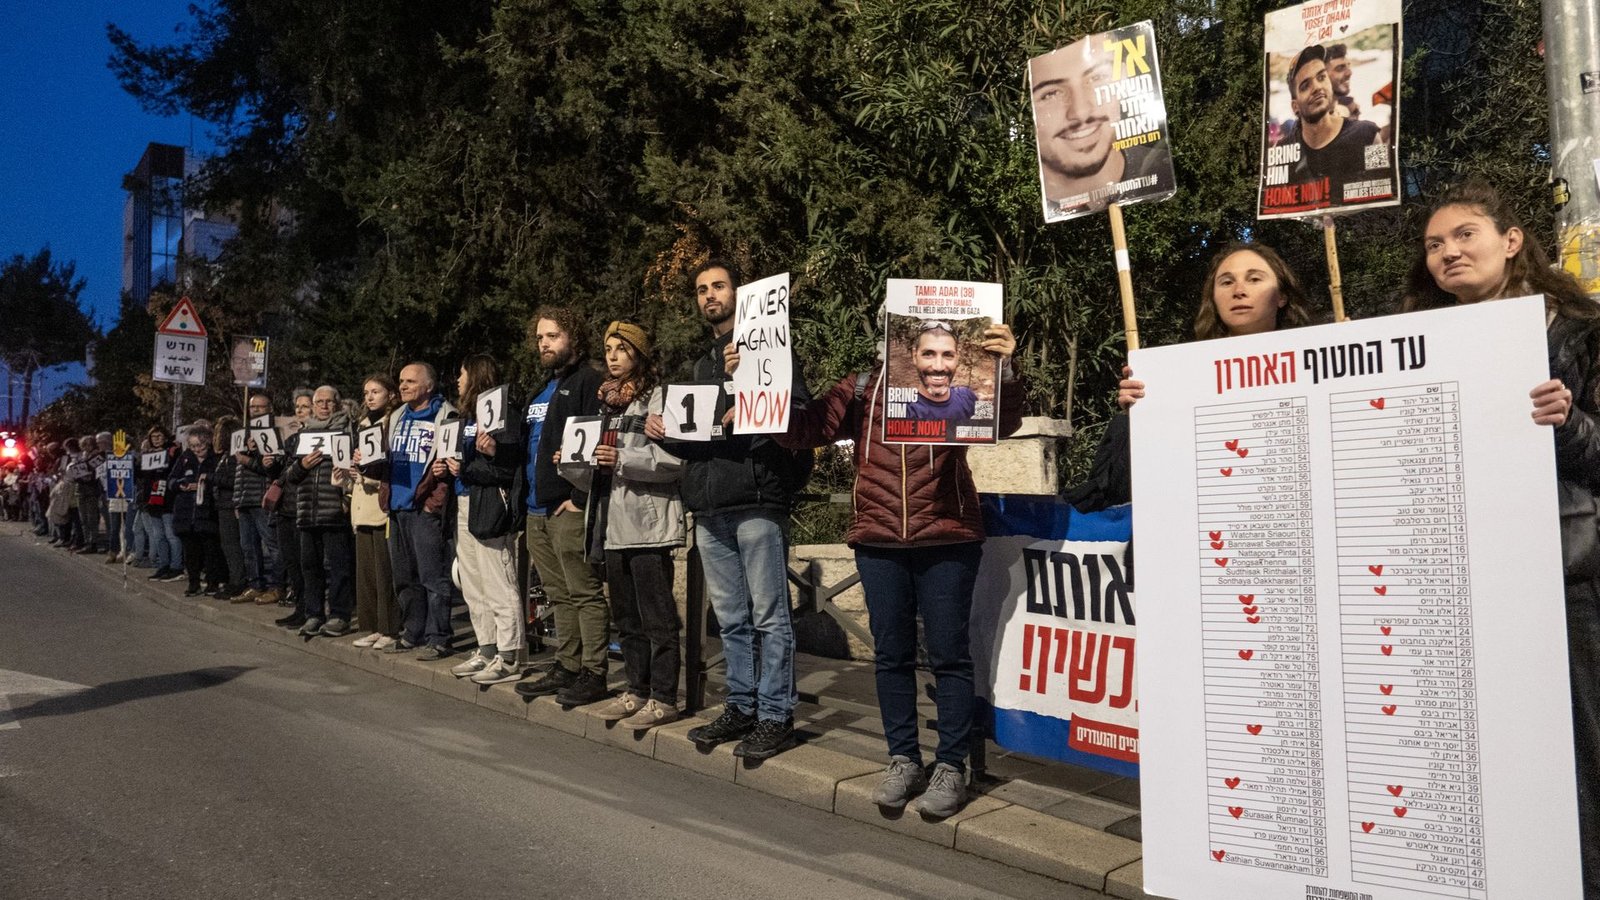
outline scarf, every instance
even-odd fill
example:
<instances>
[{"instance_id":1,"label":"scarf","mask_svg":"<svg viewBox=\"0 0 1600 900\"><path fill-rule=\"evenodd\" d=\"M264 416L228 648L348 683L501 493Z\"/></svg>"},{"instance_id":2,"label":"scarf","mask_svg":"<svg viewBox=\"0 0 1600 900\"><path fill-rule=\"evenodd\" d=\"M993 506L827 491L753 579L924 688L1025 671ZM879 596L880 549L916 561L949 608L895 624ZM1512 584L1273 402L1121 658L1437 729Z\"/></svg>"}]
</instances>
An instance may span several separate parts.
<instances>
[{"instance_id":1,"label":"scarf","mask_svg":"<svg viewBox=\"0 0 1600 900\"><path fill-rule=\"evenodd\" d=\"M607 378L600 387L597 393L598 397L604 405L614 412L621 412L635 399L638 392L638 379L631 378L624 380L616 378Z\"/></svg>"}]
</instances>

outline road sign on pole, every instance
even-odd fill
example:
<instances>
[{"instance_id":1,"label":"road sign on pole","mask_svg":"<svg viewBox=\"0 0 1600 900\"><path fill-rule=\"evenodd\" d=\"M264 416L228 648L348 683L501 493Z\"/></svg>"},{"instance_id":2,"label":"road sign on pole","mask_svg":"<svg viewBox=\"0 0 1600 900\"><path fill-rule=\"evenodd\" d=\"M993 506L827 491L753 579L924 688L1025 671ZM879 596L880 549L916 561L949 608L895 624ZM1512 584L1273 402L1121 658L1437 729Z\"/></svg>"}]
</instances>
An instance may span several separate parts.
<instances>
[{"instance_id":1,"label":"road sign on pole","mask_svg":"<svg viewBox=\"0 0 1600 900\"><path fill-rule=\"evenodd\" d=\"M179 336L188 336L207 337L207 332L199 317L196 309L188 297L179 300L157 328L158 333Z\"/></svg>"},{"instance_id":2,"label":"road sign on pole","mask_svg":"<svg viewBox=\"0 0 1600 900\"><path fill-rule=\"evenodd\" d=\"M154 359L152 376L155 381L182 384L203 385L205 380L208 343L205 337L177 336L159 332L155 337Z\"/></svg>"}]
</instances>

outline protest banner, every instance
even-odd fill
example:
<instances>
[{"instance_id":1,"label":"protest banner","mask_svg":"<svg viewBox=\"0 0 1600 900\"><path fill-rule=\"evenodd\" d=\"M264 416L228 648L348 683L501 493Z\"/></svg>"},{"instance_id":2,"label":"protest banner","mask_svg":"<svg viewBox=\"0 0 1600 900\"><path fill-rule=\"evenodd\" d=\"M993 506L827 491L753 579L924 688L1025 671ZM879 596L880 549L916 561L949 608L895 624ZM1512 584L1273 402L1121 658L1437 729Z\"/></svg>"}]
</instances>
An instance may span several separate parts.
<instances>
[{"instance_id":1,"label":"protest banner","mask_svg":"<svg viewBox=\"0 0 1600 900\"><path fill-rule=\"evenodd\" d=\"M1532 423L1527 389L1549 378L1543 298L1533 297L1140 351L1130 362L1151 388L1130 414L1135 508L1161 511L1134 519L1141 595L1161 598L1161 612L1139 622L1144 888L1155 895L1192 898L1465 897L1580 895L1565 610L1551 429Z\"/></svg>"},{"instance_id":2,"label":"protest banner","mask_svg":"<svg viewBox=\"0 0 1600 900\"><path fill-rule=\"evenodd\" d=\"M479 394L475 402L475 420L479 427L489 434L499 431L505 426L507 416L508 396L508 385L499 385Z\"/></svg>"},{"instance_id":3,"label":"protest banner","mask_svg":"<svg viewBox=\"0 0 1600 900\"><path fill-rule=\"evenodd\" d=\"M108 457L105 464L106 472L104 484L111 512L127 512L129 502L135 499L135 460L131 451L115 456Z\"/></svg>"},{"instance_id":4,"label":"protest banner","mask_svg":"<svg viewBox=\"0 0 1600 900\"><path fill-rule=\"evenodd\" d=\"M723 431L718 410L721 399L726 393L721 382L712 384L669 384L664 387L662 412L664 429L668 440L705 442L722 437Z\"/></svg>"},{"instance_id":5,"label":"protest banner","mask_svg":"<svg viewBox=\"0 0 1600 900\"><path fill-rule=\"evenodd\" d=\"M884 442L926 444L991 444L999 441L998 403L1000 387L1000 359L981 347L986 328L1003 320L1003 287L995 283L902 279L889 279L886 287L884 332L886 336Z\"/></svg>"},{"instance_id":6,"label":"protest banner","mask_svg":"<svg viewBox=\"0 0 1600 900\"><path fill-rule=\"evenodd\" d=\"M789 319L789 274L784 273L738 286L733 344L740 356L740 362L732 377L735 417L732 426L735 434L784 433L788 427L793 367Z\"/></svg>"},{"instance_id":7,"label":"protest banner","mask_svg":"<svg viewBox=\"0 0 1600 900\"><path fill-rule=\"evenodd\" d=\"M567 419L564 426L560 457L563 462L578 462L595 465L595 449L599 444L603 422L601 417L593 416L575 416Z\"/></svg>"},{"instance_id":8,"label":"protest banner","mask_svg":"<svg viewBox=\"0 0 1600 900\"><path fill-rule=\"evenodd\" d=\"M246 388L263 388L266 384L268 357L268 337L241 335L233 338L230 354L230 366L234 385Z\"/></svg>"},{"instance_id":9,"label":"protest banner","mask_svg":"<svg viewBox=\"0 0 1600 900\"><path fill-rule=\"evenodd\" d=\"M252 420L249 432L249 440L254 443L256 449L262 456L274 456L282 454L283 449L282 443L278 429L272 425L270 417L260 417Z\"/></svg>"}]
</instances>

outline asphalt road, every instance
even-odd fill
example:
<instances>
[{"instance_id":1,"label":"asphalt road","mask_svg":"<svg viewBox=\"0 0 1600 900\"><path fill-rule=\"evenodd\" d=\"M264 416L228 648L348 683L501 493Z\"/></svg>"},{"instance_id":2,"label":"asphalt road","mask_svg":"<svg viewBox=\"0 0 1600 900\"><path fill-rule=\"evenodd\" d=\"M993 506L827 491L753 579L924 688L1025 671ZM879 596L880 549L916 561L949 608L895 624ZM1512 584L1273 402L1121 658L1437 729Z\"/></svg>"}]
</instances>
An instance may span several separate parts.
<instances>
[{"instance_id":1,"label":"asphalt road","mask_svg":"<svg viewBox=\"0 0 1600 900\"><path fill-rule=\"evenodd\" d=\"M0 539L0 898L471 897L749 898L1086 896L1075 888L526 723L165 610L58 552L19 537L8 522Z\"/></svg>"}]
</instances>

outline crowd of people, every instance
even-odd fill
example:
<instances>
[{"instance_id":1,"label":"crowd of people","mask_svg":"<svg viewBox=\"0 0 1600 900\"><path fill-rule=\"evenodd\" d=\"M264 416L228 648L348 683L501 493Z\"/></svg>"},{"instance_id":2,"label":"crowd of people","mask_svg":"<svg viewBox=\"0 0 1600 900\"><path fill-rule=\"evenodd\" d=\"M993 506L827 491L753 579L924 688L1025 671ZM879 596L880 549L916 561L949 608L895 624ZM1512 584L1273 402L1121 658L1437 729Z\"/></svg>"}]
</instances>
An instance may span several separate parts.
<instances>
[{"instance_id":1,"label":"crowd of people","mask_svg":"<svg viewBox=\"0 0 1600 900\"><path fill-rule=\"evenodd\" d=\"M187 593L244 603L293 605L278 623L312 639L362 632L355 645L438 660L452 654L450 609L456 584L469 610L476 648L451 673L487 685L509 682L527 699L548 696L634 729L650 729L679 717L680 629L671 551L694 539L726 658L727 696L720 716L688 732L703 747L734 741L738 757L765 759L794 745L795 645L786 580L790 512L810 473L812 448L851 438L856 468L848 542L855 550L874 639L876 685L890 762L874 797L883 808L904 808L914 797L923 816L948 817L963 805L975 692L967 619L985 533L965 448L940 446L910 453L884 442L882 369L853 374L812 398L796 365L789 431L695 443L671 439L662 420L662 377L649 333L635 322L611 322L594 343L579 309L543 308L528 323L544 377L528 389L523 413L477 422L477 399L502 384L495 359L475 354L459 364L450 403L434 367L421 361L364 379L359 402L346 401L333 385L295 392L281 447L251 424L276 413L267 393L251 394L245 422L231 416L189 425L178 437L155 425L128 454L141 459L133 497L108 494L104 472L114 447L104 432L45 450L28 490L39 529L64 547L151 569L151 580L187 580ZM1558 269L1492 189L1470 183L1453 189L1432 209L1400 311L1537 294L1546 297L1552 379L1531 390L1533 421L1553 429L1563 515L1570 659L1586 884L1600 874L1600 548L1594 514L1600 483L1600 307ZM1200 294L1197 340L1306 325L1315 318L1299 278L1278 254L1262 244L1234 244L1217 254ZM695 301L711 337L685 379L703 383L731 377L740 361L732 336L739 273L732 263L712 258L693 272ZM553 661L533 678L521 665L529 637L516 573L524 549L555 620ZM993 325L982 347L1000 360L1000 433L1016 431L1025 392L1009 361L1016 342L1006 325ZM938 741L930 771L919 747L915 677L920 640L935 681ZM381 428L380 453L336 466L333 452L301 450L308 435L357 435ZM1125 502L1132 477L1114 438L1099 457L1090 494ZM601 418L603 435L590 463L560 455L564 425L579 416ZM1131 408L1148 389L1129 372L1119 386L1118 404ZM606 686L614 629L625 685L616 695Z\"/></svg>"}]
</instances>

